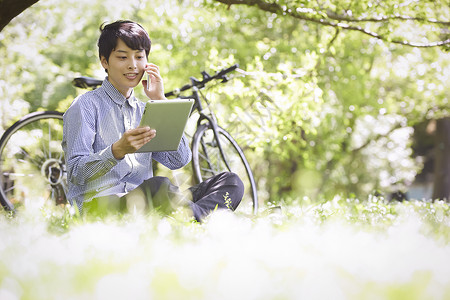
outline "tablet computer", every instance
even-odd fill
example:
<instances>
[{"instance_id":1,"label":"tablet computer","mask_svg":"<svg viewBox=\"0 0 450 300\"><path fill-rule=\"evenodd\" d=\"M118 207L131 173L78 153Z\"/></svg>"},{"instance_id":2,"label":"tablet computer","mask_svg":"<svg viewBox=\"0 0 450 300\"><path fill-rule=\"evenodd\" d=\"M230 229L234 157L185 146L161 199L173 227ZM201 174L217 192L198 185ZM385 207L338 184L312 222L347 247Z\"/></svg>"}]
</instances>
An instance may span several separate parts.
<instances>
[{"instance_id":1,"label":"tablet computer","mask_svg":"<svg viewBox=\"0 0 450 300\"><path fill-rule=\"evenodd\" d=\"M140 126L148 126L151 128L156 130L156 137L135 152L174 151L178 149L180 142L192 108L194 103L194 99L174 99L172 100L151 100L147 102L142 118L140 122Z\"/></svg>"}]
</instances>

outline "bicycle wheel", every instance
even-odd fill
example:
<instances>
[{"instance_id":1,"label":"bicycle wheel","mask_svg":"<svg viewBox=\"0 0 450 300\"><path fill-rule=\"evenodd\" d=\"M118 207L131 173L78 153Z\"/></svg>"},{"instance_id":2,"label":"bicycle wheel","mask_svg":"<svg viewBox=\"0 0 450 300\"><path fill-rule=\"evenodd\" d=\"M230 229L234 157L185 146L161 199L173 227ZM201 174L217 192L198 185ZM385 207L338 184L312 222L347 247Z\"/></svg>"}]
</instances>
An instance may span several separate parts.
<instances>
[{"instance_id":1,"label":"bicycle wheel","mask_svg":"<svg viewBox=\"0 0 450 300\"><path fill-rule=\"evenodd\" d=\"M243 152L237 143L226 130L220 127L217 127L218 138L222 149L223 157L215 138L213 129L207 124L201 124L194 135L192 143L192 164L195 177L197 184L212 176L225 171L234 172L240 177L244 184L245 191L244 196L239 208L245 207L246 199L251 199L253 212L256 215L258 208L258 203L256 185L251 169L245 157Z\"/></svg>"},{"instance_id":2,"label":"bicycle wheel","mask_svg":"<svg viewBox=\"0 0 450 300\"><path fill-rule=\"evenodd\" d=\"M30 113L15 123L5 131L0 140L0 197L1 203L6 210L15 210L20 207L35 207L40 208L47 200L57 204L65 204L67 184L64 157L61 145L63 129L63 113L52 111Z\"/></svg>"}]
</instances>

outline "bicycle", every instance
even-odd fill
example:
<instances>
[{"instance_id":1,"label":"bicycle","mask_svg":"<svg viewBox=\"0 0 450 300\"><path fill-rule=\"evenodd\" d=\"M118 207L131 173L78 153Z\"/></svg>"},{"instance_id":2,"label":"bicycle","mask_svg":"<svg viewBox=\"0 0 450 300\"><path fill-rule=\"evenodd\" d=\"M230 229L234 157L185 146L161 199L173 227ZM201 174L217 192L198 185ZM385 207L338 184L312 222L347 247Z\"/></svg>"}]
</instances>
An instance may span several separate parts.
<instances>
[{"instance_id":1,"label":"bicycle","mask_svg":"<svg viewBox=\"0 0 450 300\"><path fill-rule=\"evenodd\" d=\"M63 122L63 113L55 111L43 111L28 114L16 122L4 132L0 140L0 200L3 207L9 211L15 211L17 207L23 205L28 206L32 205L29 199L33 198L38 206L49 200L57 204L67 204L66 196L67 188L67 176L63 152L61 146ZM256 185L250 166L242 150L232 136L224 129L217 124L217 120L209 104L208 100L200 91L208 82L220 79L222 83L230 80L226 75L239 67L234 65L211 76L205 71L201 72L203 79L199 80L194 77L190 77L190 82L179 89L166 93L165 97L193 98L195 102L191 114L198 113L195 132L192 138L191 146L192 152L192 166L195 183L199 183L211 176L224 171L229 171L237 173L243 181L246 192L244 199L251 198L253 215L258 213L258 199ZM82 76L75 78L73 82L74 86L81 88L96 88L102 84L102 80ZM181 92L192 90L192 94L185 96L181 96ZM209 113L205 112L202 100L208 107Z\"/></svg>"}]
</instances>

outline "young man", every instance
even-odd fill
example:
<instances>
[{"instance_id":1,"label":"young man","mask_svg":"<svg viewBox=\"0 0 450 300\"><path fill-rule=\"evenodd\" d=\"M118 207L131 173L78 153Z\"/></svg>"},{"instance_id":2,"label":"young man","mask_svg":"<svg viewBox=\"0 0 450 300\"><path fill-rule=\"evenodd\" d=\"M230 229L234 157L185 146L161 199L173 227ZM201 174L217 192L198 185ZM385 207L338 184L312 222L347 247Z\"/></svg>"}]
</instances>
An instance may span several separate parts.
<instances>
[{"instance_id":1,"label":"young man","mask_svg":"<svg viewBox=\"0 0 450 300\"><path fill-rule=\"evenodd\" d=\"M75 99L64 115L64 125L62 146L65 153L69 181L68 198L71 204L76 203L80 212L95 208L102 213L101 205L108 206L115 204L123 207L127 202L138 198L145 199L145 206L159 208L167 214L179 204L190 207L196 219L200 221L213 210L219 208L235 210L243 197L243 184L236 174L225 172L213 177L189 189L188 197L165 177L153 177L152 166L152 158L170 169L177 169L186 165L191 160L191 151L184 135L177 151L134 153L157 135L157 131L148 127L138 127L146 104L137 100L132 89L137 86L145 73L149 73L150 83L147 90L147 80L142 81L147 98L155 100L165 99L163 81L157 66L147 61L151 46L151 41L146 31L137 23L130 21L118 21L108 25L100 27L101 33L98 43L100 61L107 74L102 86L95 90L86 93Z\"/></svg>"}]
</instances>

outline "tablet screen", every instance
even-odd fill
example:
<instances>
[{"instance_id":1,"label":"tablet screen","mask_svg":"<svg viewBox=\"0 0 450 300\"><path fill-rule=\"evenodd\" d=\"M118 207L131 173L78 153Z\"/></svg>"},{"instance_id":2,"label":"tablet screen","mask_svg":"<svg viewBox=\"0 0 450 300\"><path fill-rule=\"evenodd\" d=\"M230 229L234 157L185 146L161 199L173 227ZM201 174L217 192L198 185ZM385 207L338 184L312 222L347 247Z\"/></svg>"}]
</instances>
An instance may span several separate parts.
<instances>
[{"instance_id":1,"label":"tablet screen","mask_svg":"<svg viewBox=\"0 0 450 300\"><path fill-rule=\"evenodd\" d=\"M156 137L142 147L137 152L176 151L179 145L193 105L194 101L193 99L174 99L172 100L151 100L147 102L140 124L140 126L148 126L151 128L156 130Z\"/></svg>"}]
</instances>

